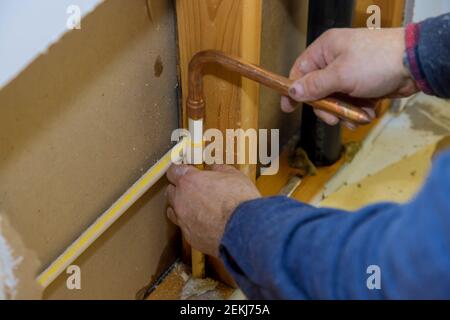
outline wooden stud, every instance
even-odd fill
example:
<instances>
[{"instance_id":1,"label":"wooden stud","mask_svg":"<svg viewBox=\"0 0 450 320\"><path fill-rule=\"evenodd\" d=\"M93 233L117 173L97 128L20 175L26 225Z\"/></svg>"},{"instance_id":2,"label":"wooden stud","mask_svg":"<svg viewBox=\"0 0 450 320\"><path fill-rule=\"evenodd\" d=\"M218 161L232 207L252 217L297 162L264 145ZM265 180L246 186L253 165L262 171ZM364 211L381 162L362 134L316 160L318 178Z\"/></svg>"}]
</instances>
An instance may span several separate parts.
<instances>
[{"instance_id":1,"label":"wooden stud","mask_svg":"<svg viewBox=\"0 0 450 320\"><path fill-rule=\"evenodd\" d=\"M403 26L405 4L405 0L357 0L355 6L355 13L353 25L354 27L363 28L367 26L366 22L369 15L366 11L370 5L376 5L380 7L381 11L381 27L386 28L399 27Z\"/></svg>"},{"instance_id":2,"label":"wooden stud","mask_svg":"<svg viewBox=\"0 0 450 320\"><path fill-rule=\"evenodd\" d=\"M210 49L220 50L243 58L258 65L260 57L260 51L262 0L176 0L176 4L180 58L180 66L183 94L182 98L183 104L182 110L184 127L187 127L186 109L188 66L190 61L194 54L200 51ZM207 107L205 129L212 128L220 129L224 134L226 129L233 129L240 128L245 129L253 128L257 129L259 98L259 86L247 79L243 79L238 75L228 72L217 66L211 66L207 68L204 80L204 90ZM209 257L208 261L213 272L222 280L232 285L234 283L219 260ZM256 180L256 165L245 164L238 167L252 179ZM190 256L188 252L183 252L184 257Z\"/></svg>"},{"instance_id":3,"label":"wooden stud","mask_svg":"<svg viewBox=\"0 0 450 320\"><path fill-rule=\"evenodd\" d=\"M240 57L248 61L259 65L260 61L261 41L262 19L262 4L261 0L244 1L243 3L242 28ZM241 116L240 127L245 130L252 128L258 129L259 109L259 84L243 77L242 81L241 98L240 102ZM246 164L238 166L240 170L253 180L256 181L256 166Z\"/></svg>"}]
</instances>

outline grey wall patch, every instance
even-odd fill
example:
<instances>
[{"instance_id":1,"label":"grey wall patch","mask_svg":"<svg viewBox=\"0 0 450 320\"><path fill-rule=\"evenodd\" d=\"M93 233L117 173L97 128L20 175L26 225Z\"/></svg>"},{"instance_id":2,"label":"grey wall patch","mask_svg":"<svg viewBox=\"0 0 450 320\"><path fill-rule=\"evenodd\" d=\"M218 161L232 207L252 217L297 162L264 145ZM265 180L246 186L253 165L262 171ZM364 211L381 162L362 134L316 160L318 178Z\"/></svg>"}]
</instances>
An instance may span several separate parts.
<instances>
[{"instance_id":1,"label":"grey wall patch","mask_svg":"<svg viewBox=\"0 0 450 320\"><path fill-rule=\"evenodd\" d=\"M36 277L42 266L35 252L27 248L19 235L11 225L6 214L0 212L0 300L7 299L42 299L43 288L36 282Z\"/></svg>"},{"instance_id":2,"label":"grey wall patch","mask_svg":"<svg viewBox=\"0 0 450 320\"><path fill-rule=\"evenodd\" d=\"M1 232L1 227L2 221L0 217L0 300L14 299L16 295L16 289L18 285L18 279L15 277L14 270L23 259L22 257L13 257L13 251L7 241Z\"/></svg>"}]
</instances>

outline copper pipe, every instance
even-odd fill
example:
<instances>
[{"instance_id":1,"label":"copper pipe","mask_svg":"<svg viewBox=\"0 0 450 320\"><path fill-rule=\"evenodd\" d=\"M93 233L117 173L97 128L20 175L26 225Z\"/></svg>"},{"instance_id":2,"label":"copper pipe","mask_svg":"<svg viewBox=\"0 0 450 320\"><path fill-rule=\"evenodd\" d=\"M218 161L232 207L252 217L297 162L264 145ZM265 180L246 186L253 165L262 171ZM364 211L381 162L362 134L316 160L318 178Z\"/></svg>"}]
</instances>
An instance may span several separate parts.
<instances>
[{"instance_id":1,"label":"copper pipe","mask_svg":"<svg viewBox=\"0 0 450 320\"><path fill-rule=\"evenodd\" d=\"M197 53L192 59L189 66L189 89L187 103L187 107L188 117L195 120L203 118L205 114L205 104L203 92L203 67L207 64L215 63L220 65L226 69L235 72L275 90L282 95L289 96L288 91L294 81L285 77L272 73L257 66L222 52L214 50L208 50ZM371 119L364 110L340 99L330 97L325 99L308 102L308 104L315 108L327 111L339 117L340 119L363 125L371 122Z\"/></svg>"}]
</instances>

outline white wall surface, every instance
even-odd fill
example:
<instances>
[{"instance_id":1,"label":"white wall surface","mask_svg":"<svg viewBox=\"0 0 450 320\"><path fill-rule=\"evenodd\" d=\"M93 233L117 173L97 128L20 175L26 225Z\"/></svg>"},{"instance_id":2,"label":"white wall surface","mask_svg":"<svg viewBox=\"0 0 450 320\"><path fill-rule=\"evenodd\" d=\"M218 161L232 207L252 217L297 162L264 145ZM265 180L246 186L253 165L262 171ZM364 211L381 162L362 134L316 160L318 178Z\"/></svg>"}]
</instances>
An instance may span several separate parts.
<instances>
[{"instance_id":1,"label":"white wall surface","mask_svg":"<svg viewBox=\"0 0 450 320\"><path fill-rule=\"evenodd\" d=\"M81 10L81 15L84 16L95 8L102 0L19 0L2 0L0 3L0 88L4 86L18 74L40 54L44 52L50 45L58 40L65 32L69 31L66 25L70 15L67 11L68 7L72 5L78 5Z\"/></svg>"},{"instance_id":2,"label":"white wall surface","mask_svg":"<svg viewBox=\"0 0 450 320\"><path fill-rule=\"evenodd\" d=\"M436 16L440 15L444 13L450 12L450 0L415 0L414 18L412 19L416 22L421 21L427 18Z\"/></svg>"}]
</instances>

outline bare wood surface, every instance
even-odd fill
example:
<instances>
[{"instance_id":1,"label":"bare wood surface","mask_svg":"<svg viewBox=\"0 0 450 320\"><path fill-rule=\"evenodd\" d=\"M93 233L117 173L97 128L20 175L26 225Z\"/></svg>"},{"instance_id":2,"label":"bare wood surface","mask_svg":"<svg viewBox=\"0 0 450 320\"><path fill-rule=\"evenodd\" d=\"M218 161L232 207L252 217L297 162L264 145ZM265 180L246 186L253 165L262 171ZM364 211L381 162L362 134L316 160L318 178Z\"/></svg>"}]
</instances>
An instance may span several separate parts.
<instances>
[{"instance_id":1,"label":"bare wood surface","mask_svg":"<svg viewBox=\"0 0 450 320\"><path fill-rule=\"evenodd\" d=\"M258 64L260 53L261 20L262 6L262 0L176 0L180 62L180 68L182 84L182 105L183 125L187 128L186 105L188 86L188 65L193 56L200 51L210 49L215 49L244 58L253 63ZM218 66L207 66L204 87L205 99L207 104L205 129L212 128L220 129L224 134L226 129L244 128L242 129L257 128L258 111L259 86L242 79L239 75L229 72ZM222 280L229 283L231 278L219 260L207 257L211 268ZM242 165L238 167L251 178L256 179L256 165ZM182 256L190 256L185 251Z\"/></svg>"},{"instance_id":2,"label":"bare wood surface","mask_svg":"<svg viewBox=\"0 0 450 320\"><path fill-rule=\"evenodd\" d=\"M380 7L381 11L381 27L385 28L396 27L401 27L403 23L404 16L405 0L358 0L355 4L355 13L353 25L355 27L367 27L366 22L369 15L366 11L370 5L376 5Z\"/></svg>"}]
</instances>

